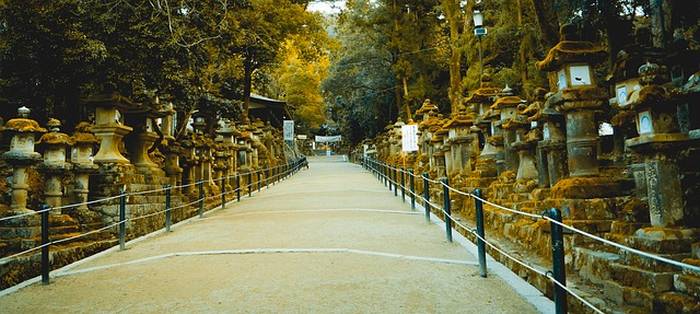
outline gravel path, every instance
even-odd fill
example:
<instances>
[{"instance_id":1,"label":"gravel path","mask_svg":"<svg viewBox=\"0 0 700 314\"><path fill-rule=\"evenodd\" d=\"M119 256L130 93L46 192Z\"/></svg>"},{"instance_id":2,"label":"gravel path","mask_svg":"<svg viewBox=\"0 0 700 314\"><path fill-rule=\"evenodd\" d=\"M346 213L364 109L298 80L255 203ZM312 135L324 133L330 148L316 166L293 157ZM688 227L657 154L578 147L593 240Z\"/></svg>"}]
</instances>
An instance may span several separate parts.
<instances>
[{"instance_id":1,"label":"gravel path","mask_svg":"<svg viewBox=\"0 0 700 314\"><path fill-rule=\"evenodd\" d=\"M504 281L493 275L486 279L479 277L474 258L458 245L446 242L439 226L425 224L420 213L414 212L358 166L347 163L314 161L310 168L252 198L174 229L172 233L162 234L130 246L126 251L109 253L81 264L66 275L55 278L49 286L33 285L0 299L0 313L111 312L134 313L155 312L356 313L535 313L536 309L513 291Z\"/></svg>"}]
</instances>

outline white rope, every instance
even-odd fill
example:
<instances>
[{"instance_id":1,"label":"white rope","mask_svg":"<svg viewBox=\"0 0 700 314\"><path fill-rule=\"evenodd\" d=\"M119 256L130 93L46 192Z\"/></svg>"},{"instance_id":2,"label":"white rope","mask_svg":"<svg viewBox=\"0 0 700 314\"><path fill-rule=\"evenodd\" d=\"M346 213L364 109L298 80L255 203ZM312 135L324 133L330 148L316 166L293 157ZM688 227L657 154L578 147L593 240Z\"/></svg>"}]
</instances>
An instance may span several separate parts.
<instances>
[{"instance_id":1,"label":"white rope","mask_svg":"<svg viewBox=\"0 0 700 314\"><path fill-rule=\"evenodd\" d=\"M127 220L123 220L125 221L116 222L106 226L99 229L93 230L82 234L67 238L53 241L48 244L59 244L65 242L66 242L80 238L93 234L98 233L113 227L116 226L122 222L124 222Z\"/></svg>"},{"instance_id":2,"label":"white rope","mask_svg":"<svg viewBox=\"0 0 700 314\"><path fill-rule=\"evenodd\" d=\"M209 198L222 196L220 194L216 194L211 196L200 198L191 202L138 217L128 218L122 221L116 222L101 228L71 237L53 241L4 257L0 258L0 264L3 264L19 256L24 255L51 245L63 243L93 234L98 233L118 225L123 222L134 221L150 217L167 212L193 205ZM0 222L13 219L50 212L50 211L64 209L85 205L89 205L119 198L123 196L127 196L140 195L173 189L191 186L206 182L206 180L201 180L196 182L184 185L174 186L169 186L154 190L128 193L126 193L101 199L78 203L49 208L42 210L29 212L0 218ZM299 164L283 172L269 178L288 174L296 170L303 164ZM282 165L270 168L262 169L257 171L271 170L282 167ZM224 194L225 195L237 192L241 188L239 187ZM239 176L240 174L227 177L229 178Z\"/></svg>"},{"instance_id":3,"label":"white rope","mask_svg":"<svg viewBox=\"0 0 700 314\"><path fill-rule=\"evenodd\" d=\"M540 215L521 211L494 203L470 193L456 189L440 181L436 181L450 190L461 195L471 197L491 206L495 208L536 219L544 219L549 221L569 230L611 246L652 259L696 272L700 273L700 267L681 262L664 257L652 254L608 240L568 225L557 221L545 215Z\"/></svg>"},{"instance_id":4,"label":"white rope","mask_svg":"<svg viewBox=\"0 0 700 314\"><path fill-rule=\"evenodd\" d=\"M653 259L670 264L696 272L700 272L700 267L692 265L677 261L667 258L655 255L633 248L608 240L586 232L565 224L557 221L547 216L542 217L547 220L564 228L599 241L606 244L649 258Z\"/></svg>"},{"instance_id":5,"label":"white rope","mask_svg":"<svg viewBox=\"0 0 700 314\"><path fill-rule=\"evenodd\" d=\"M534 272L547 278L570 294L597 313L604 313L595 306L555 279L546 272L537 269L533 266L512 256L488 241L472 229L464 225L457 220L450 214L449 214L442 208L436 206L432 203L428 202L434 207L442 212L447 218L466 231L470 233L490 247L509 259Z\"/></svg>"}]
</instances>

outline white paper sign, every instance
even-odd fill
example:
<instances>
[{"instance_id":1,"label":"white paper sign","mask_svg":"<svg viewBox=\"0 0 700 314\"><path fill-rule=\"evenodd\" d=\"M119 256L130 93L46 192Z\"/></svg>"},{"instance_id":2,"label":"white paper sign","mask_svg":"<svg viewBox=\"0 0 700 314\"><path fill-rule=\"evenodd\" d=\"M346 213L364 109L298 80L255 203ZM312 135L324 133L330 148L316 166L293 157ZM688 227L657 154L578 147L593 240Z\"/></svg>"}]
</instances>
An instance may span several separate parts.
<instances>
[{"instance_id":1,"label":"white paper sign","mask_svg":"<svg viewBox=\"0 0 700 314\"><path fill-rule=\"evenodd\" d=\"M417 137L418 127L414 123L410 125L406 125L402 126L402 151L407 152L412 152L418 150L418 135Z\"/></svg>"},{"instance_id":2,"label":"white paper sign","mask_svg":"<svg viewBox=\"0 0 700 314\"><path fill-rule=\"evenodd\" d=\"M592 84L591 79L589 68L588 66L571 66L570 68L571 84L575 86L590 85Z\"/></svg>"},{"instance_id":3,"label":"white paper sign","mask_svg":"<svg viewBox=\"0 0 700 314\"><path fill-rule=\"evenodd\" d=\"M284 140L287 141L293 141L294 139L294 121L292 120L284 120L283 123L283 130Z\"/></svg>"}]
</instances>

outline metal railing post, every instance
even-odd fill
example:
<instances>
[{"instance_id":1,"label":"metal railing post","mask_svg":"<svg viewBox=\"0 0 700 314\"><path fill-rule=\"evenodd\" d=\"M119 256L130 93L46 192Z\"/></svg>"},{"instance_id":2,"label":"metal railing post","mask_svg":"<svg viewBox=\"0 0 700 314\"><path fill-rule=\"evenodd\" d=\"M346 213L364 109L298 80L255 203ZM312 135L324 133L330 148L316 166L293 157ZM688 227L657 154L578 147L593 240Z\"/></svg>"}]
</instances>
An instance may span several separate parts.
<instances>
[{"instance_id":1,"label":"metal railing post","mask_svg":"<svg viewBox=\"0 0 700 314\"><path fill-rule=\"evenodd\" d=\"M559 225L550 221L552 253L552 259L553 267L552 272L554 279L566 287L566 281L564 251L563 228ZM560 314L567 313L568 309L567 298L567 293L563 288L556 284L554 284L555 313ZM548 216L553 220L561 223L562 219L560 210L556 208L551 208L548 213Z\"/></svg>"},{"instance_id":2,"label":"metal railing post","mask_svg":"<svg viewBox=\"0 0 700 314\"><path fill-rule=\"evenodd\" d=\"M475 205L476 221L477 233L480 238L477 238L478 258L480 270L480 276L486 278L487 276L487 271L485 251L485 242L481 239L485 239L484 224L483 203L479 198L482 198L482 194L480 189L475 189L474 194L477 198L475 198Z\"/></svg>"},{"instance_id":3,"label":"metal railing post","mask_svg":"<svg viewBox=\"0 0 700 314\"><path fill-rule=\"evenodd\" d=\"M202 218L204 214L205 198L205 194L204 189L203 182L198 182L199 196L199 210L198 208L199 213L199 217Z\"/></svg>"},{"instance_id":4,"label":"metal railing post","mask_svg":"<svg viewBox=\"0 0 700 314\"><path fill-rule=\"evenodd\" d=\"M398 195L398 170L396 169L392 169L392 180L394 183L394 196L397 197Z\"/></svg>"},{"instance_id":5,"label":"metal railing post","mask_svg":"<svg viewBox=\"0 0 700 314\"><path fill-rule=\"evenodd\" d=\"M165 197L165 224L166 232L170 232L171 226L171 219L172 215L171 210L171 193L170 186L166 184L165 189L166 194Z\"/></svg>"},{"instance_id":6,"label":"metal railing post","mask_svg":"<svg viewBox=\"0 0 700 314\"><path fill-rule=\"evenodd\" d=\"M409 169L409 180L411 196L410 195L411 201L411 209L414 210L415 210L415 202L416 198L415 191L415 182L414 173L413 169Z\"/></svg>"},{"instance_id":7,"label":"metal railing post","mask_svg":"<svg viewBox=\"0 0 700 314\"><path fill-rule=\"evenodd\" d=\"M122 186L119 204L119 223L118 227L119 231L119 244L120 250L125 250L126 222L126 196L127 198L126 192L126 188Z\"/></svg>"},{"instance_id":8,"label":"metal railing post","mask_svg":"<svg viewBox=\"0 0 700 314\"><path fill-rule=\"evenodd\" d=\"M447 178L443 178L441 181L443 185L443 205L445 225L446 237L449 242L452 242L452 221L450 217L451 215L451 205L448 184L449 186L449 182Z\"/></svg>"},{"instance_id":9,"label":"metal railing post","mask_svg":"<svg viewBox=\"0 0 700 314\"><path fill-rule=\"evenodd\" d=\"M423 195L424 201L423 203L425 211L425 218L427 223L430 223L430 206L431 208L430 202L429 181L428 179L429 175L426 171L422 174L423 182Z\"/></svg>"},{"instance_id":10,"label":"metal railing post","mask_svg":"<svg viewBox=\"0 0 700 314\"><path fill-rule=\"evenodd\" d=\"M401 188L402 202L405 203L405 194L406 190L405 185L405 169L401 168L400 170L401 174L400 179L401 177L401 185L400 183Z\"/></svg>"},{"instance_id":11,"label":"metal railing post","mask_svg":"<svg viewBox=\"0 0 700 314\"><path fill-rule=\"evenodd\" d=\"M248 194L249 197L252 197L252 190L253 186L252 179L252 172L248 172L248 180L247 184Z\"/></svg>"},{"instance_id":12,"label":"metal railing post","mask_svg":"<svg viewBox=\"0 0 700 314\"><path fill-rule=\"evenodd\" d=\"M221 209L223 209L225 208L226 200L226 185L224 181L221 181Z\"/></svg>"},{"instance_id":13,"label":"metal railing post","mask_svg":"<svg viewBox=\"0 0 700 314\"><path fill-rule=\"evenodd\" d=\"M240 202L241 198L241 180L240 173L237 173L236 176L237 187L236 192L237 201Z\"/></svg>"},{"instance_id":14,"label":"metal railing post","mask_svg":"<svg viewBox=\"0 0 700 314\"><path fill-rule=\"evenodd\" d=\"M49 284L50 280L49 274L50 270L49 257L49 247L50 249L49 240L49 211L50 207L45 204L40 206L41 214L41 242L42 246L41 251L41 271L42 283L45 285Z\"/></svg>"},{"instance_id":15,"label":"metal railing post","mask_svg":"<svg viewBox=\"0 0 700 314\"><path fill-rule=\"evenodd\" d=\"M258 172L257 174L257 178L258 192L262 191L261 190L262 183L261 178L261 172Z\"/></svg>"}]
</instances>

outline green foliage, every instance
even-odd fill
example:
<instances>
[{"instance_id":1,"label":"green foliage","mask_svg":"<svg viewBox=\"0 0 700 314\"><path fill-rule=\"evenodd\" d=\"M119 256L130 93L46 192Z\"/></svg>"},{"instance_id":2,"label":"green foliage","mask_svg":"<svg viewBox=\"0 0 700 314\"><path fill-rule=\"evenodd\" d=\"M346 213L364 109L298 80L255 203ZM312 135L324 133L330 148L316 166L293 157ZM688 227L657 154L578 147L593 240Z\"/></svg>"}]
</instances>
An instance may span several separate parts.
<instances>
[{"instance_id":1,"label":"green foliage","mask_svg":"<svg viewBox=\"0 0 700 314\"><path fill-rule=\"evenodd\" d=\"M275 59L287 37L302 31L302 26L317 18L304 10L308 1L278 0L204 0L190 1L168 0L4 0L0 4L0 92L11 103L0 114L13 117L17 103L33 107L36 118L45 121L51 116L60 117L70 126L89 117L88 108L79 104L82 97L105 91L115 90L139 102L148 102L155 96L164 96L174 101L177 110L186 117L197 109L210 116L238 116L251 88L252 71L270 65Z\"/></svg>"}]
</instances>

